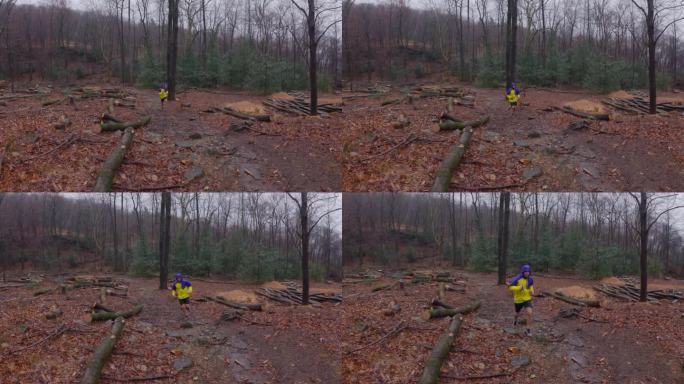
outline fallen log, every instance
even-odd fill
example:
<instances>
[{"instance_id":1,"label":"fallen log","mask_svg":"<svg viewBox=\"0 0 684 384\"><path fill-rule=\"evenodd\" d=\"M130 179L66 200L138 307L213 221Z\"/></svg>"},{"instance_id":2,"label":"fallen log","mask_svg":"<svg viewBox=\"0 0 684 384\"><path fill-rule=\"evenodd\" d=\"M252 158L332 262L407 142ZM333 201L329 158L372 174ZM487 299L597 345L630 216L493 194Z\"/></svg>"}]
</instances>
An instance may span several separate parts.
<instances>
[{"instance_id":1,"label":"fallen log","mask_svg":"<svg viewBox=\"0 0 684 384\"><path fill-rule=\"evenodd\" d=\"M262 311L262 304L241 303L235 302L230 301L218 296L214 297L209 296L205 296L206 299L215 302L225 305L229 307L239 309L245 310Z\"/></svg>"},{"instance_id":2,"label":"fallen log","mask_svg":"<svg viewBox=\"0 0 684 384\"><path fill-rule=\"evenodd\" d=\"M559 293L551 292L544 292L545 295L549 295L557 299L574 305L592 307L600 307L598 300L581 299L577 299L566 296Z\"/></svg>"},{"instance_id":3,"label":"fallen log","mask_svg":"<svg viewBox=\"0 0 684 384\"><path fill-rule=\"evenodd\" d=\"M609 114L603 114L597 113L595 114L578 111L569 107L565 106L561 108L555 106L551 107L559 111L563 112L579 117L592 120L598 120L609 121Z\"/></svg>"},{"instance_id":4,"label":"fallen log","mask_svg":"<svg viewBox=\"0 0 684 384\"><path fill-rule=\"evenodd\" d=\"M481 304L481 300L476 300L471 303L465 306L457 308L446 308L448 307L434 308L430 309L428 313L429 315L429 319L442 317L453 316L460 314L467 314L479 308Z\"/></svg>"},{"instance_id":5,"label":"fallen log","mask_svg":"<svg viewBox=\"0 0 684 384\"><path fill-rule=\"evenodd\" d=\"M125 154L131 145L135 131L131 128L127 128L123 135L121 142L117 147L110 155L105 162L99 174L94 188L94 192L107 192L111 191L114 177L118 169L121 165L124 159Z\"/></svg>"},{"instance_id":6,"label":"fallen log","mask_svg":"<svg viewBox=\"0 0 684 384\"><path fill-rule=\"evenodd\" d=\"M250 114L238 111L229 107L214 107L214 110L245 120L254 121L271 122L271 115L258 115Z\"/></svg>"},{"instance_id":7,"label":"fallen log","mask_svg":"<svg viewBox=\"0 0 684 384\"><path fill-rule=\"evenodd\" d=\"M137 305L127 311L123 312L97 312L91 314L91 321L100 321L113 320L119 318L119 317L128 318L138 314L142 311L143 307L142 305Z\"/></svg>"},{"instance_id":8,"label":"fallen log","mask_svg":"<svg viewBox=\"0 0 684 384\"><path fill-rule=\"evenodd\" d=\"M426 362L419 384L437 384L439 381L440 373L443 362L449 354L450 351L455 338L459 331L463 319L460 315L453 318L447 330L440 338L435 346L432 350Z\"/></svg>"},{"instance_id":9,"label":"fallen log","mask_svg":"<svg viewBox=\"0 0 684 384\"><path fill-rule=\"evenodd\" d=\"M106 121L102 121L100 124L100 132L108 132L120 130L127 130L128 128L137 129L147 125L151 122L151 117L148 116L141 120L136 122L116 122L112 120Z\"/></svg>"},{"instance_id":10,"label":"fallen log","mask_svg":"<svg viewBox=\"0 0 684 384\"><path fill-rule=\"evenodd\" d=\"M111 355L118 340L120 339L125 321L123 317L116 317L110 334L103 338L100 344L92 355L88 361L84 375L80 382L82 384L98 384L100 379L104 365Z\"/></svg>"},{"instance_id":11,"label":"fallen log","mask_svg":"<svg viewBox=\"0 0 684 384\"><path fill-rule=\"evenodd\" d=\"M65 98L61 98L57 99L47 100L42 103L42 106L45 107L61 103L66 100L66 96Z\"/></svg>"},{"instance_id":12,"label":"fallen log","mask_svg":"<svg viewBox=\"0 0 684 384\"><path fill-rule=\"evenodd\" d=\"M431 190L434 192L444 192L448 191L451 181L453 173L460 163L462 158L465 154L465 150L470 141L474 131L474 127L470 127L463 129L459 142L452 147L446 157L441 164L436 174L436 178Z\"/></svg>"},{"instance_id":13,"label":"fallen log","mask_svg":"<svg viewBox=\"0 0 684 384\"><path fill-rule=\"evenodd\" d=\"M449 130L462 130L467 127L476 128L485 124L490 120L490 116L486 116L480 119L472 121L457 121L450 119L442 119L438 124L440 131Z\"/></svg>"}]
</instances>

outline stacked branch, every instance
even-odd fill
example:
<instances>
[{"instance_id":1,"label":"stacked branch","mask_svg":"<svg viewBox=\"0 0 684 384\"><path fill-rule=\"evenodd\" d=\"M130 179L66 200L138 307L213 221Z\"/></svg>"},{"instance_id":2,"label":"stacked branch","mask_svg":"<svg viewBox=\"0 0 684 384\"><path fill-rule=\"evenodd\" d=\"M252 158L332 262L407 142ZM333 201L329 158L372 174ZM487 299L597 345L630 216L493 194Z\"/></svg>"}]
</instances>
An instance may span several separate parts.
<instances>
[{"instance_id":1,"label":"stacked branch","mask_svg":"<svg viewBox=\"0 0 684 384\"><path fill-rule=\"evenodd\" d=\"M256 294L281 303L290 304L303 304L302 292L294 287L289 287L284 289L264 288L259 288L255 290ZM318 294L309 294L309 300L318 303L329 302L340 303L342 300L342 296L337 294L326 294L318 293Z\"/></svg>"},{"instance_id":2,"label":"stacked branch","mask_svg":"<svg viewBox=\"0 0 684 384\"><path fill-rule=\"evenodd\" d=\"M99 383L103 367L111 355L116 343L121 337L125 320L121 317L117 317L114 322L111 333L104 337L88 361L84 375L80 382L82 384L94 384Z\"/></svg>"},{"instance_id":3,"label":"stacked branch","mask_svg":"<svg viewBox=\"0 0 684 384\"><path fill-rule=\"evenodd\" d=\"M433 300L431 304L433 306L428 312L428 317L429 319L445 317L450 316L460 315L464 315L474 311L478 309L481 304L481 300L476 300L471 303L461 307L455 308L449 305L438 300Z\"/></svg>"},{"instance_id":4,"label":"stacked branch","mask_svg":"<svg viewBox=\"0 0 684 384\"><path fill-rule=\"evenodd\" d=\"M632 98L611 98L603 99L602 103L621 111L632 114L650 114L649 100L640 96L636 96ZM684 111L684 105L677 104L669 102L658 102L655 110L660 113L666 113L672 111Z\"/></svg>"},{"instance_id":5,"label":"stacked branch","mask_svg":"<svg viewBox=\"0 0 684 384\"><path fill-rule=\"evenodd\" d=\"M609 296L629 301L640 301L640 288L632 283L625 283L624 285L616 284L607 284L603 283L594 286L593 288ZM655 301L663 299L670 300L675 300L684 299L684 292L672 289L670 290L649 290L647 293L647 300L651 301Z\"/></svg>"},{"instance_id":6,"label":"stacked branch","mask_svg":"<svg viewBox=\"0 0 684 384\"><path fill-rule=\"evenodd\" d=\"M310 116L310 103L307 99L297 98L293 100L279 99L274 99L270 98L263 102L263 104L279 111L302 116ZM318 113L325 116L330 113L338 112L342 112L342 108L331 104L324 104L318 104Z\"/></svg>"}]
</instances>

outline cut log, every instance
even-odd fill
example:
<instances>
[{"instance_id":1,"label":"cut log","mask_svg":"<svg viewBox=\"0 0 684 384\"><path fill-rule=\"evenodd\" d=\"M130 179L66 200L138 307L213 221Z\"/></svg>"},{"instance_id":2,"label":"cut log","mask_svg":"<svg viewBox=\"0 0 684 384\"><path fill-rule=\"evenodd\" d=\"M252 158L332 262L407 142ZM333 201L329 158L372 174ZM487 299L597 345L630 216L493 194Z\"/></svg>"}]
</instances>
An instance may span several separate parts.
<instances>
[{"instance_id":1,"label":"cut log","mask_svg":"<svg viewBox=\"0 0 684 384\"><path fill-rule=\"evenodd\" d=\"M67 99L65 98L59 98L57 99L53 99L44 101L42 104L43 107L45 107L61 103Z\"/></svg>"},{"instance_id":2,"label":"cut log","mask_svg":"<svg viewBox=\"0 0 684 384\"><path fill-rule=\"evenodd\" d=\"M113 320L119 317L128 318L138 314L142 311L143 307L142 305L137 305L127 311L123 312L102 312L92 313L91 316L92 321L100 321Z\"/></svg>"},{"instance_id":3,"label":"cut log","mask_svg":"<svg viewBox=\"0 0 684 384\"><path fill-rule=\"evenodd\" d=\"M389 303L389 306L382 313L386 316L393 316L401 311L401 306L393 301Z\"/></svg>"},{"instance_id":4,"label":"cut log","mask_svg":"<svg viewBox=\"0 0 684 384\"><path fill-rule=\"evenodd\" d=\"M92 308L93 311L96 312L105 312L114 313L115 311L104 305L100 303L95 303Z\"/></svg>"},{"instance_id":5,"label":"cut log","mask_svg":"<svg viewBox=\"0 0 684 384\"><path fill-rule=\"evenodd\" d=\"M102 113L101 117L100 118L101 123L113 122L116 123L123 123L123 121L115 117L110 114L106 113Z\"/></svg>"},{"instance_id":6,"label":"cut log","mask_svg":"<svg viewBox=\"0 0 684 384\"><path fill-rule=\"evenodd\" d=\"M549 295L559 300L575 305L581 306L596 307L600 306L598 300L578 299L572 298L558 293L550 292L546 292L543 294Z\"/></svg>"},{"instance_id":7,"label":"cut log","mask_svg":"<svg viewBox=\"0 0 684 384\"><path fill-rule=\"evenodd\" d=\"M462 130L467 127L476 128L485 124L490 120L490 116L486 116L480 119L472 121L466 121L464 122L460 121L456 121L449 119L444 119L439 122L439 131L450 130Z\"/></svg>"},{"instance_id":8,"label":"cut log","mask_svg":"<svg viewBox=\"0 0 684 384\"><path fill-rule=\"evenodd\" d=\"M108 107L107 109L109 114L113 114L114 112L114 99L112 98L111 97L108 101Z\"/></svg>"},{"instance_id":9,"label":"cut log","mask_svg":"<svg viewBox=\"0 0 684 384\"><path fill-rule=\"evenodd\" d=\"M58 305L53 305L50 309L50 311L45 315L46 319L53 320L62 315L63 313L62 309L57 306Z\"/></svg>"},{"instance_id":10,"label":"cut log","mask_svg":"<svg viewBox=\"0 0 684 384\"><path fill-rule=\"evenodd\" d=\"M111 191L114 177L118 169L121 165L124 159L125 154L131 145L135 131L131 128L127 128L123 135L121 142L117 147L110 155L105 162L99 174L95 185L94 192L107 192Z\"/></svg>"},{"instance_id":11,"label":"cut log","mask_svg":"<svg viewBox=\"0 0 684 384\"><path fill-rule=\"evenodd\" d=\"M445 303L441 300L436 298L432 300L431 305L433 307L440 307L448 309L454 309L454 307L446 303Z\"/></svg>"},{"instance_id":12,"label":"cut log","mask_svg":"<svg viewBox=\"0 0 684 384\"><path fill-rule=\"evenodd\" d=\"M454 316L460 314L467 314L479 308L481 304L481 300L476 300L471 303L465 306L457 308L444 308L446 307L438 308L434 308L429 311L429 319L450 316Z\"/></svg>"},{"instance_id":13,"label":"cut log","mask_svg":"<svg viewBox=\"0 0 684 384\"><path fill-rule=\"evenodd\" d=\"M455 338L459 331L462 321L462 316L455 316L451 322L447 330L440 338L435 346L432 350L426 362L419 384L435 384L439 383L440 372L443 362L448 356Z\"/></svg>"},{"instance_id":14,"label":"cut log","mask_svg":"<svg viewBox=\"0 0 684 384\"><path fill-rule=\"evenodd\" d=\"M437 172L435 181L432 187L432 192L447 192L449 188L454 170L458 167L465 152L465 150L470 141L474 131L474 127L468 127L461 132L461 136L459 142L452 147L446 157L441 164Z\"/></svg>"},{"instance_id":15,"label":"cut log","mask_svg":"<svg viewBox=\"0 0 684 384\"><path fill-rule=\"evenodd\" d=\"M54 288L51 288L47 289L42 289L35 292L33 294L34 297L50 293L54 291Z\"/></svg>"},{"instance_id":16,"label":"cut log","mask_svg":"<svg viewBox=\"0 0 684 384\"><path fill-rule=\"evenodd\" d=\"M137 129L142 127L150 123L151 117L148 116L141 120L136 122L120 122L110 121L104 122L104 121L100 123L100 132L108 132L120 130L127 130L128 128Z\"/></svg>"},{"instance_id":17,"label":"cut log","mask_svg":"<svg viewBox=\"0 0 684 384\"><path fill-rule=\"evenodd\" d=\"M82 384L95 384L99 383L103 368L106 362L111 355L118 340L120 339L125 321L122 317L117 317L114 322L111 333L105 337L92 355L88 361L84 375L80 382Z\"/></svg>"},{"instance_id":18,"label":"cut log","mask_svg":"<svg viewBox=\"0 0 684 384\"><path fill-rule=\"evenodd\" d=\"M225 305L232 308L245 310L262 311L262 304L241 303L230 301L218 296L214 297L209 296L205 296L206 299L215 302Z\"/></svg>"}]
</instances>

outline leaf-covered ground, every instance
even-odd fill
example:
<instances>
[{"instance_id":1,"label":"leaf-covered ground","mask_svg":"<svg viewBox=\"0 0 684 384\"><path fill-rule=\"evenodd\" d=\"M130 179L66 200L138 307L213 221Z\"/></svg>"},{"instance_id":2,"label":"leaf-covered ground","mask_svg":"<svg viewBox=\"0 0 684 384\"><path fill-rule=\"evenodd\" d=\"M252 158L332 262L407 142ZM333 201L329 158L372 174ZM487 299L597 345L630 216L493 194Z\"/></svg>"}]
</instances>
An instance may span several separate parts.
<instances>
[{"instance_id":1,"label":"leaf-covered ground","mask_svg":"<svg viewBox=\"0 0 684 384\"><path fill-rule=\"evenodd\" d=\"M158 282L153 279L126 278L129 288L129 298L107 297L107 305L116 310L129 309L135 301L145 305L142 312L126 321L122 336L104 370L102 384L156 376L170 376L159 380L137 381L153 383L221 383L225 382L274 383L335 383L341 381L336 323L340 307L325 303L320 307L287 306L268 302L264 311L244 313L245 320L219 321L220 315L229 308L212 302L202 303L193 301L191 320L193 328L180 328L183 319L176 301L168 291L158 291ZM12 288L0 290L0 355L3 359L0 369L0 383L72 383L80 380L88 357L111 328L111 322L90 322L90 308L98 299L99 289L84 288L71 291L66 295L54 293L33 297L33 291L55 285L47 280L34 289ZM237 289L250 293L257 286L232 283L194 281L194 298ZM45 314L55 303L65 313L53 321L46 319ZM179 371L173 365L187 357L193 365ZM339 285L321 284L314 287L339 290ZM62 326L66 327L66 332L54 334Z\"/></svg>"},{"instance_id":2,"label":"leaf-covered ground","mask_svg":"<svg viewBox=\"0 0 684 384\"><path fill-rule=\"evenodd\" d=\"M190 90L179 95L180 102L170 103L161 111L156 91L126 88L135 98L135 109L115 106L114 116L125 121L136 121L146 116L152 116L151 124L136 131L132 146L114 181L114 190L208 190L212 191L241 190L245 191L260 190L277 191L292 190L327 191L340 190L339 146L335 136L345 118L339 113L326 117L296 117L288 114L274 113L275 122L258 122L253 127L255 131L234 132L228 126L241 120L221 113L202 113L208 108L236 102L249 102L259 105L267 98L239 92L217 92ZM95 133L101 114L107 110L108 98L75 99L75 107L65 103L43 106L43 102L69 93L69 88L55 89L49 95L9 100L0 107L0 155L3 159L0 169L0 191L91 191L97 175L106 158L120 141L121 133ZM53 128L64 116L73 123L65 129ZM201 168L203 175L194 179L190 176Z\"/></svg>"},{"instance_id":3,"label":"leaf-covered ground","mask_svg":"<svg viewBox=\"0 0 684 384\"><path fill-rule=\"evenodd\" d=\"M568 123L579 118L557 111L548 112L542 109L582 99L598 103L604 96L590 93L532 89L525 89L522 100L524 104L514 114L505 102L501 90L466 87L475 95L475 108L457 105L452 115L465 121L488 115L492 117L488 125L476 129L462 162L454 174L450 190L490 189L494 190L563 191L569 190L608 191L643 189L657 191L671 191L684 189L684 129L684 113L672 112L665 116L640 116L612 113L610 121L591 121L588 128L581 130L568 129ZM400 87L394 87L388 95L346 101L346 129L342 131L343 161L343 191L429 191L433 183L436 171L451 146L459 142L459 132L436 132L437 119L446 108L447 97L420 98L414 102L381 106L383 101L401 97ZM402 113L411 123L405 128L394 128L393 123ZM529 176L541 171L541 175L528 178L523 176L527 169Z\"/></svg>"},{"instance_id":4,"label":"leaf-covered ground","mask_svg":"<svg viewBox=\"0 0 684 384\"><path fill-rule=\"evenodd\" d=\"M581 309L583 316L607 323L580 318L556 318L560 309L573 306L549 297L534 298L533 337L527 337L514 333L512 297L505 287L495 285L497 275L452 271L465 283L466 293L446 292L446 302L455 306L465 305L476 299L482 300L481 309L466 316L452 350L442 369L442 383L578 383L681 383L684 378L684 332L682 325L684 308L681 302L662 301L658 304L626 303L602 298L602 308ZM426 320L424 314L430 302L437 295L438 283L424 283L372 292L373 287L395 281L400 274L386 274L381 280L370 283L345 283L344 316L340 325L342 329L343 374L345 383L402 383L417 382L431 349L450 323L448 318ZM536 276L536 291L550 291L559 287L575 285L591 288L592 281ZM401 305L401 311L393 316L385 316L382 312L392 301ZM482 379L457 380L450 377L487 375L506 372L505 376ZM400 324L409 324L407 328L371 346ZM529 364L515 369L512 362L529 358ZM355 353L347 353L362 347L367 347Z\"/></svg>"}]
</instances>

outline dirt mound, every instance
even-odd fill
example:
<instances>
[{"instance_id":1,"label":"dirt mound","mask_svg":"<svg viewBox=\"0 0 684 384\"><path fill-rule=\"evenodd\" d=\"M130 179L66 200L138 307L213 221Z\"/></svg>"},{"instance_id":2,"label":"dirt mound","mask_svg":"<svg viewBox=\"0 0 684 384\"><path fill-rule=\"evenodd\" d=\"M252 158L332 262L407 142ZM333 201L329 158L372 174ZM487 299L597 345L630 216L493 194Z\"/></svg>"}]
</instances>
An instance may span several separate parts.
<instances>
[{"instance_id":1,"label":"dirt mound","mask_svg":"<svg viewBox=\"0 0 684 384\"><path fill-rule=\"evenodd\" d=\"M678 105L684 104L684 96L661 96L657 97L657 102L660 103L670 103Z\"/></svg>"},{"instance_id":2,"label":"dirt mound","mask_svg":"<svg viewBox=\"0 0 684 384\"><path fill-rule=\"evenodd\" d=\"M252 292L247 292L240 290L230 290L232 291L218 292L215 295L223 298L227 300L242 303L257 303L258 299L256 295Z\"/></svg>"},{"instance_id":3,"label":"dirt mound","mask_svg":"<svg viewBox=\"0 0 684 384\"><path fill-rule=\"evenodd\" d=\"M228 103L224 104L224 106L235 110L241 112L245 113L258 115L259 114L266 114L265 108L261 105L248 101L240 101L238 102Z\"/></svg>"},{"instance_id":4,"label":"dirt mound","mask_svg":"<svg viewBox=\"0 0 684 384\"><path fill-rule=\"evenodd\" d=\"M584 299L582 300L591 299L595 301L596 297L593 290L591 289L575 285L576 286L562 287L555 290L556 293L569 297L577 299Z\"/></svg>"},{"instance_id":5,"label":"dirt mound","mask_svg":"<svg viewBox=\"0 0 684 384\"><path fill-rule=\"evenodd\" d=\"M608 97L614 98L629 99L633 98L634 96L630 94L623 90L618 90L620 91L611 92L613 93L608 94Z\"/></svg>"},{"instance_id":6,"label":"dirt mound","mask_svg":"<svg viewBox=\"0 0 684 384\"><path fill-rule=\"evenodd\" d=\"M269 98L273 99L282 100L294 100L294 97L284 92L278 92L270 95Z\"/></svg>"},{"instance_id":7,"label":"dirt mound","mask_svg":"<svg viewBox=\"0 0 684 384\"><path fill-rule=\"evenodd\" d=\"M272 282L268 282L261 285L262 288L281 289L286 289L287 287L283 284L281 282L275 281L270 281Z\"/></svg>"},{"instance_id":8,"label":"dirt mound","mask_svg":"<svg viewBox=\"0 0 684 384\"><path fill-rule=\"evenodd\" d=\"M329 104L338 105L343 103L343 101L341 97L323 97L318 99L319 104Z\"/></svg>"},{"instance_id":9,"label":"dirt mound","mask_svg":"<svg viewBox=\"0 0 684 384\"><path fill-rule=\"evenodd\" d=\"M596 102L591 101L584 99L573 101L565 103L564 106L569 107L578 111L589 113L605 113L605 110L601 104Z\"/></svg>"},{"instance_id":10,"label":"dirt mound","mask_svg":"<svg viewBox=\"0 0 684 384\"><path fill-rule=\"evenodd\" d=\"M340 293L341 289L337 287L311 287L310 290L312 294L336 294Z\"/></svg>"},{"instance_id":11,"label":"dirt mound","mask_svg":"<svg viewBox=\"0 0 684 384\"><path fill-rule=\"evenodd\" d=\"M607 284L620 285L624 284L624 282L618 278L613 276L609 277L608 277L601 279L601 283Z\"/></svg>"}]
</instances>

